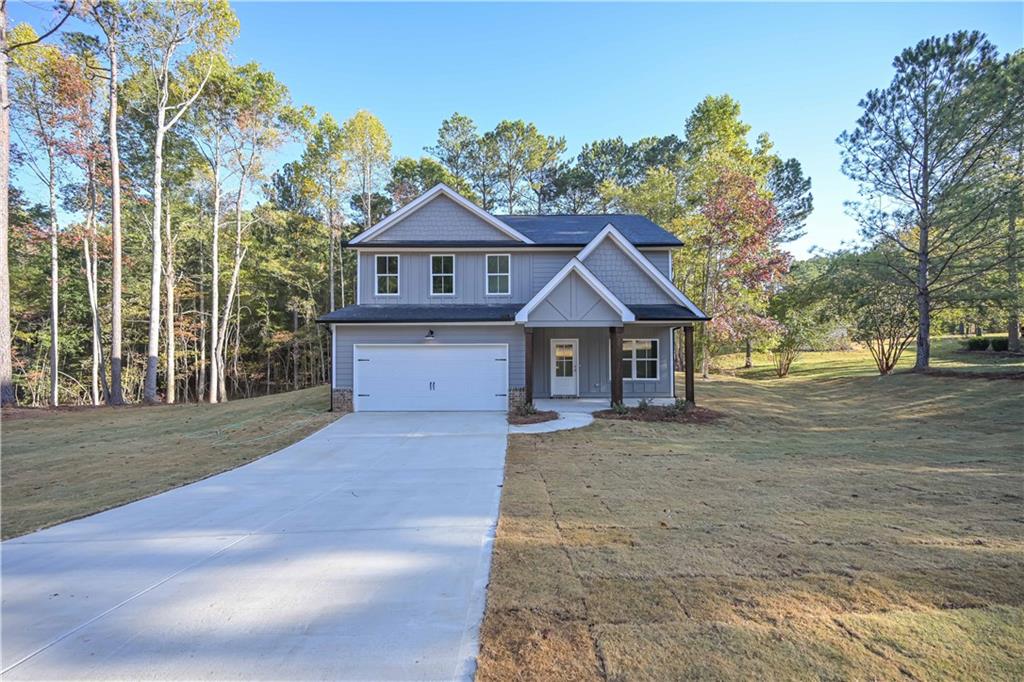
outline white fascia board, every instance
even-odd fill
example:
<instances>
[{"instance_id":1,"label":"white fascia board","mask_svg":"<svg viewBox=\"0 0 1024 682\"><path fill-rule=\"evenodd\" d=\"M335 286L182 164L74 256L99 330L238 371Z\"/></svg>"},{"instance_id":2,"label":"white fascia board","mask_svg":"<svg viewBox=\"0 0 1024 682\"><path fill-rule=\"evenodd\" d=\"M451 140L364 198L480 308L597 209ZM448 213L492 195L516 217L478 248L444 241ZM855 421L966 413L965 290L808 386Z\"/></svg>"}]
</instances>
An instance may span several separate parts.
<instances>
[{"instance_id":1,"label":"white fascia board","mask_svg":"<svg viewBox=\"0 0 1024 682\"><path fill-rule=\"evenodd\" d=\"M702 311L676 287L672 283L664 274L615 228L610 222L607 226L586 245L576 257L582 262L592 254L605 238L610 238L667 293L683 305L689 308L696 315L700 317L706 317Z\"/></svg>"},{"instance_id":2,"label":"white fascia board","mask_svg":"<svg viewBox=\"0 0 1024 682\"><path fill-rule=\"evenodd\" d=\"M349 244L355 245L377 236L428 203L439 195L444 195L465 209L513 239L528 244L533 244L534 242L516 230L474 204L443 183L439 183L413 201L393 213L369 229L361 233L352 239Z\"/></svg>"},{"instance_id":3,"label":"white fascia board","mask_svg":"<svg viewBox=\"0 0 1024 682\"><path fill-rule=\"evenodd\" d=\"M572 258L538 293L518 311L515 318L516 323L527 323L529 314L571 273L575 272L589 285L610 305L620 314L623 322L635 322L635 314L623 303L577 258Z\"/></svg>"}]
</instances>

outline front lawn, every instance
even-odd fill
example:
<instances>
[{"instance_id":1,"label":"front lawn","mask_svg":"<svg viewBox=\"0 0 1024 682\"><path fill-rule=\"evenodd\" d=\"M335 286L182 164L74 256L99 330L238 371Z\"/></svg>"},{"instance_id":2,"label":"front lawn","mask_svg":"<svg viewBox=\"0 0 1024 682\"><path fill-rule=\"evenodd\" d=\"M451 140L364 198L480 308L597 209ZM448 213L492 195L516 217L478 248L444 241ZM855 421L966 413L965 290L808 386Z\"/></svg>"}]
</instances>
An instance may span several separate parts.
<instances>
[{"instance_id":1,"label":"front lawn","mask_svg":"<svg viewBox=\"0 0 1024 682\"><path fill-rule=\"evenodd\" d=\"M1024 677L1024 386L1020 381L967 379L901 374L879 379L865 353L805 355L789 380L769 379L765 367L697 383L698 403L725 415L706 425L599 420L583 430L511 437L482 641L478 679L1020 679Z\"/></svg>"},{"instance_id":2,"label":"front lawn","mask_svg":"<svg viewBox=\"0 0 1024 682\"><path fill-rule=\"evenodd\" d=\"M0 523L5 539L152 495L241 465L293 443L332 421L337 415L327 411L329 403L326 386L264 397L233 401L220 405L196 404L146 407L31 409L4 410L2 428L2 505Z\"/></svg>"}]
</instances>

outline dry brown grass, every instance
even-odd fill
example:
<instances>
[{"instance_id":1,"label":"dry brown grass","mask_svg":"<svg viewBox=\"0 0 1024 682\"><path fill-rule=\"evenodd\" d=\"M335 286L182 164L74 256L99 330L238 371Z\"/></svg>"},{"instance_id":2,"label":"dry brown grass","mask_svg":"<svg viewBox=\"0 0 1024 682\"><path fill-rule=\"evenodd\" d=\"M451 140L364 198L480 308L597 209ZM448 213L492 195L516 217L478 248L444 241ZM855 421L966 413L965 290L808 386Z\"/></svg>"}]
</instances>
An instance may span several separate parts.
<instances>
[{"instance_id":1,"label":"dry brown grass","mask_svg":"<svg viewBox=\"0 0 1024 682\"><path fill-rule=\"evenodd\" d=\"M152 495L241 465L293 443L338 417L328 411L328 390L322 387L216 405L201 404L143 407L4 410L2 428L2 505L0 523L5 539Z\"/></svg>"},{"instance_id":2,"label":"dry brown grass","mask_svg":"<svg viewBox=\"0 0 1024 682\"><path fill-rule=\"evenodd\" d=\"M698 385L698 401L726 416L701 425L600 420L583 430L512 437L482 639L478 680L647 679L1024 679L1024 413L1018 381L965 381L913 374L881 378L803 374L797 381L721 377Z\"/></svg>"}]
</instances>

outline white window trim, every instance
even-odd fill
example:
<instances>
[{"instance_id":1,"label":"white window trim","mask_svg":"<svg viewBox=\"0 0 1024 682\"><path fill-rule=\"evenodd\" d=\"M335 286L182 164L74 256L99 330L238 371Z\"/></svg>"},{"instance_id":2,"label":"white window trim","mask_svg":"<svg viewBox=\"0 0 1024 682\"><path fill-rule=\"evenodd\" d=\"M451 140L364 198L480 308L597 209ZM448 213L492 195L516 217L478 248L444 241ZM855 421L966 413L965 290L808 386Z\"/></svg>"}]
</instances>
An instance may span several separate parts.
<instances>
[{"instance_id":1,"label":"white window trim","mask_svg":"<svg viewBox=\"0 0 1024 682\"><path fill-rule=\"evenodd\" d=\"M391 254L374 254L374 295L382 297L396 297L400 295L401 289L401 258L400 254L389 253ZM397 273L395 273L396 281L396 292L392 294L379 293L379 278L382 276L391 276L391 273L379 273L378 268L379 258L395 257L397 265Z\"/></svg>"},{"instance_id":2,"label":"white window trim","mask_svg":"<svg viewBox=\"0 0 1024 682\"><path fill-rule=\"evenodd\" d=\"M430 296L447 297L453 297L456 295L455 288L455 282L456 256L452 253L429 253L430 265L430 276L428 284ZM433 279L435 275L442 276L450 276L452 283L452 289L451 293L435 293L433 290ZM433 257L450 257L452 260L452 271L450 275L446 273L435 273L433 270Z\"/></svg>"},{"instance_id":3,"label":"white window trim","mask_svg":"<svg viewBox=\"0 0 1024 682\"><path fill-rule=\"evenodd\" d=\"M660 381L660 365L662 357L661 355L662 351L659 338L623 338L623 350L629 342L646 341L653 341L657 346L657 355L655 359L656 377L636 378L636 365L637 361L635 348L633 348L631 356L631 376L623 375L623 381L652 382ZM617 361L622 362L624 358L619 357Z\"/></svg>"},{"instance_id":4,"label":"white window trim","mask_svg":"<svg viewBox=\"0 0 1024 682\"><path fill-rule=\"evenodd\" d=\"M507 253L489 253L484 255L484 275L485 295L497 297L510 297L512 294L512 277L511 254ZM491 274L498 275L502 275L507 273L491 273L488 268L489 257L502 257L506 257L508 264L508 291L505 293L491 293L489 290L489 277Z\"/></svg>"}]
</instances>

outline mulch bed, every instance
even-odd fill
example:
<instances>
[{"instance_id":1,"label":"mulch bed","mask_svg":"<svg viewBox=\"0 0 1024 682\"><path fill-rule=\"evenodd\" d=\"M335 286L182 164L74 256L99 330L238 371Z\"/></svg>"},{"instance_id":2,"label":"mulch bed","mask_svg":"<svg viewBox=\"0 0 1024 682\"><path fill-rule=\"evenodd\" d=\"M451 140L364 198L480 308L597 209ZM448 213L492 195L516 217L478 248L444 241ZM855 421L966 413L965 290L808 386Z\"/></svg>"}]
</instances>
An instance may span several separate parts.
<instances>
[{"instance_id":1,"label":"mulch bed","mask_svg":"<svg viewBox=\"0 0 1024 682\"><path fill-rule=\"evenodd\" d=\"M612 409L602 410L594 413L595 417L604 419L634 421L657 422L692 423L699 424L715 421L723 417L722 413L702 407L692 407L684 409L678 409L668 406L651 406L642 411L636 408L628 408L627 413L621 414Z\"/></svg>"},{"instance_id":2,"label":"mulch bed","mask_svg":"<svg viewBox=\"0 0 1024 682\"><path fill-rule=\"evenodd\" d=\"M555 411L539 411L526 415L520 415L509 412L508 416L508 423L512 425L524 425L540 423L554 420L558 418L558 413Z\"/></svg>"}]
</instances>

